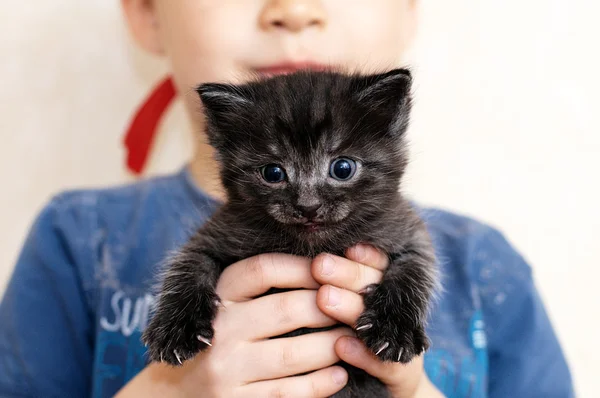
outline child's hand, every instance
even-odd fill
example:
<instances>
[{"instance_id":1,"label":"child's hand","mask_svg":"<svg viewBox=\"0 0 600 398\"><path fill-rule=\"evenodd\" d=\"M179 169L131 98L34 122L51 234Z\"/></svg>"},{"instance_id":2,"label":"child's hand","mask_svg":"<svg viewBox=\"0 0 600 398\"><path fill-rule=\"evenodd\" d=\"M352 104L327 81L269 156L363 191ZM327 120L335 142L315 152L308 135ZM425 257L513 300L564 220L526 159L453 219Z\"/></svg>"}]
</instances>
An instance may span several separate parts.
<instances>
[{"instance_id":1,"label":"child's hand","mask_svg":"<svg viewBox=\"0 0 600 398\"><path fill-rule=\"evenodd\" d=\"M335 345L336 352L343 361L363 370L382 381L387 387L394 398L435 398L443 396L430 381L424 371L423 364L423 355L416 357L409 363L405 364L390 362L383 362L372 354L360 340L354 337L345 336L338 339Z\"/></svg>"},{"instance_id":2,"label":"child's hand","mask_svg":"<svg viewBox=\"0 0 600 398\"><path fill-rule=\"evenodd\" d=\"M353 327L364 309L363 298L358 292L371 284L379 283L388 264L387 256L370 246L359 245L349 249L346 253L347 258L324 254L317 256L312 263L312 274L316 281L323 285L319 290L317 296L317 303L321 311L333 318ZM336 352L342 360L365 371L385 383L389 390L395 398L440 397L444 396L431 384L424 371L422 356L417 357L410 363L406 365L390 362L383 362L372 354L361 341L354 337L345 336L338 339L335 345Z\"/></svg>"},{"instance_id":3,"label":"child's hand","mask_svg":"<svg viewBox=\"0 0 600 398\"><path fill-rule=\"evenodd\" d=\"M227 267L219 279L216 290L223 304L214 322L215 336L210 347L179 367L173 367L153 362L119 393L118 397L139 396L152 396L255 397L280 396L304 398L330 396L343 388L347 381L347 372L336 364L339 360L333 346L340 337L354 334L348 327L289 338L268 339L304 327L322 327L334 325L336 321L322 313L316 305L316 290L319 286L311 275L310 266L312 260L283 254L265 254L244 260ZM271 287L302 289L253 298L267 292Z\"/></svg>"}]
</instances>

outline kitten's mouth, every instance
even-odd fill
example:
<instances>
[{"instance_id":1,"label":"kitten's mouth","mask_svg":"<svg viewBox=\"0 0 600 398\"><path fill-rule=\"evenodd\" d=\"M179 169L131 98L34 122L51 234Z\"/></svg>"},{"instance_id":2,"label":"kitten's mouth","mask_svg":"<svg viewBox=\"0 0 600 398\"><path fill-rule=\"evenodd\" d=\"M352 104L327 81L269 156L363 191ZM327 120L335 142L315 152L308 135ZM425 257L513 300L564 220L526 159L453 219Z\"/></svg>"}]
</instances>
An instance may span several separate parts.
<instances>
[{"instance_id":1,"label":"kitten's mouth","mask_svg":"<svg viewBox=\"0 0 600 398\"><path fill-rule=\"evenodd\" d=\"M317 222L311 221L312 222L307 222L300 224L302 228L309 232L316 232L325 228L326 224L321 222Z\"/></svg>"}]
</instances>

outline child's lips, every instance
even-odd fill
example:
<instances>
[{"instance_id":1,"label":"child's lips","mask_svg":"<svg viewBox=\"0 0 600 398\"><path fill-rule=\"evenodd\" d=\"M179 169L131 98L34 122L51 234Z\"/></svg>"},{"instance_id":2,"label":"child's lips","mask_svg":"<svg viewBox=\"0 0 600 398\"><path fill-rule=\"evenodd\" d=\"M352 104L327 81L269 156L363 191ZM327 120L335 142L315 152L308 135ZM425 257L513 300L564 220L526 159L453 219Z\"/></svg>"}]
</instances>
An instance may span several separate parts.
<instances>
[{"instance_id":1,"label":"child's lips","mask_svg":"<svg viewBox=\"0 0 600 398\"><path fill-rule=\"evenodd\" d=\"M260 74L268 77L277 75L288 74L293 73L300 70L313 70L322 71L332 68L326 65L313 62L284 62L284 63L272 65L271 66L256 68L255 70Z\"/></svg>"}]
</instances>

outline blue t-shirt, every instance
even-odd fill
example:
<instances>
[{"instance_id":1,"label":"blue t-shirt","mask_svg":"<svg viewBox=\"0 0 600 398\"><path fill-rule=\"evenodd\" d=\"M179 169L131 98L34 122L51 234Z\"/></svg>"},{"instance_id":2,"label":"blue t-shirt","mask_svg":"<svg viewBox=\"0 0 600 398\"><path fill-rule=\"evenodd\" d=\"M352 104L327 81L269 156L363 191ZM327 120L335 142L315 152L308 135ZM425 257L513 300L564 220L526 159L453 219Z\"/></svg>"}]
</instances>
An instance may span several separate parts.
<instances>
[{"instance_id":1,"label":"blue t-shirt","mask_svg":"<svg viewBox=\"0 0 600 398\"><path fill-rule=\"evenodd\" d=\"M218 204L194 185L185 168L178 174L111 189L68 192L55 197L43 210L32 227L0 306L0 397L111 397L148 364L140 335L148 321L149 309L154 301L151 293L156 269L166 255L179 247L211 214ZM476 221L438 210L421 210L433 238L442 271L444 291L434 308L428 328L433 345L425 355L425 369L432 382L448 397L573 397L570 373L543 305L532 281L531 269L497 231Z\"/></svg>"}]
</instances>

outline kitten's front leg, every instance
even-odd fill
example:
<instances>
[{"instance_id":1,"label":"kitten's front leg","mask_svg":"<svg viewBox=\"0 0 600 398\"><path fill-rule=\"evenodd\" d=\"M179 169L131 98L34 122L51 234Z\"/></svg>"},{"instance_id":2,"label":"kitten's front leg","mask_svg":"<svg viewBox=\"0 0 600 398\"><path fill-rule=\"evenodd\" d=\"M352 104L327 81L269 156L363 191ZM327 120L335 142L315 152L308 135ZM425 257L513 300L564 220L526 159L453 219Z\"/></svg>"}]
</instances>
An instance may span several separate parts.
<instances>
[{"instance_id":1,"label":"kitten's front leg","mask_svg":"<svg viewBox=\"0 0 600 398\"><path fill-rule=\"evenodd\" d=\"M174 365L181 365L184 361L193 357L200 351L210 345L214 334L212 324L217 312L219 299L215 292L216 284L221 270L216 261L198 248L194 248L192 244L188 244L171 262L170 266L166 272L154 315L142 337L143 342L147 345L150 359L156 361L164 361Z\"/></svg>"},{"instance_id":2,"label":"kitten's front leg","mask_svg":"<svg viewBox=\"0 0 600 398\"><path fill-rule=\"evenodd\" d=\"M390 255L390 263L380 284L367 287L363 293L365 310L358 320L356 326L357 335L381 360L407 363L430 347L425 331L425 325L429 304L437 284L437 275L433 250L425 233L417 233L412 242L408 243L402 251Z\"/></svg>"}]
</instances>

